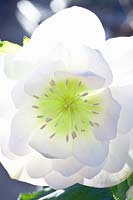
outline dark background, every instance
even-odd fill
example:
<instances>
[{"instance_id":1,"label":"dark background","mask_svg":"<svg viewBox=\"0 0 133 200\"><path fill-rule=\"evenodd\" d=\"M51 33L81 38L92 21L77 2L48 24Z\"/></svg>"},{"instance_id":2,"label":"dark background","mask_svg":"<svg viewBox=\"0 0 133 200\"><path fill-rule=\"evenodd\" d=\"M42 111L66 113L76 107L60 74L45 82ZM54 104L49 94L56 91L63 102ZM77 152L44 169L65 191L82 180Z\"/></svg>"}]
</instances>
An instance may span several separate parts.
<instances>
[{"instance_id":1,"label":"dark background","mask_svg":"<svg viewBox=\"0 0 133 200\"><path fill-rule=\"evenodd\" d=\"M21 43L24 36L31 36L33 31L39 23L45 19L50 16L55 12L66 7L71 7L69 6L76 5L81 6L89 9L96 13L101 20L106 31L106 38L121 36L129 36L133 35L133 0L54 0L53 4L50 0L34 0L30 1L20 0L22 1L14 0L0 0L0 40L6 40L14 42ZM35 186L12 180L8 176L6 172L1 165L0 170L0 200L16 200L19 194L19 193L30 192L36 189Z\"/></svg>"}]
</instances>

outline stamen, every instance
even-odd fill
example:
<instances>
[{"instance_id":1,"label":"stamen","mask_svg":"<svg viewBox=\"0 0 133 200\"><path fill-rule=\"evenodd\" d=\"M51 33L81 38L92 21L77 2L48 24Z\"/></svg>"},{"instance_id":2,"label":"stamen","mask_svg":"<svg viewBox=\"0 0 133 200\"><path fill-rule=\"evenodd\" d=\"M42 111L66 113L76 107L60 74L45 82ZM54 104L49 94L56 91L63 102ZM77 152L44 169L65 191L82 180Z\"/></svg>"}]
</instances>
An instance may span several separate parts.
<instances>
[{"instance_id":1,"label":"stamen","mask_svg":"<svg viewBox=\"0 0 133 200\"><path fill-rule=\"evenodd\" d=\"M48 122L52 121L52 118L48 118L50 117L46 118L46 122Z\"/></svg>"},{"instance_id":2,"label":"stamen","mask_svg":"<svg viewBox=\"0 0 133 200\"><path fill-rule=\"evenodd\" d=\"M88 95L87 91L86 93L84 93L80 96L83 97Z\"/></svg>"},{"instance_id":3,"label":"stamen","mask_svg":"<svg viewBox=\"0 0 133 200\"><path fill-rule=\"evenodd\" d=\"M83 120L80 121L84 124L86 122Z\"/></svg>"},{"instance_id":4,"label":"stamen","mask_svg":"<svg viewBox=\"0 0 133 200\"><path fill-rule=\"evenodd\" d=\"M76 125L75 126L75 130L78 131L78 129Z\"/></svg>"},{"instance_id":5,"label":"stamen","mask_svg":"<svg viewBox=\"0 0 133 200\"><path fill-rule=\"evenodd\" d=\"M58 126L58 123L57 123L53 126L56 127Z\"/></svg>"},{"instance_id":6,"label":"stamen","mask_svg":"<svg viewBox=\"0 0 133 200\"><path fill-rule=\"evenodd\" d=\"M43 96L48 97L48 95L46 94Z\"/></svg>"},{"instance_id":7,"label":"stamen","mask_svg":"<svg viewBox=\"0 0 133 200\"><path fill-rule=\"evenodd\" d=\"M79 88L82 82L81 81L78 83L78 86Z\"/></svg>"},{"instance_id":8,"label":"stamen","mask_svg":"<svg viewBox=\"0 0 133 200\"><path fill-rule=\"evenodd\" d=\"M39 107L35 105L32 105L32 108L38 109Z\"/></svg>"},{"instance_id":9,"label":"stamen","mask_svg":"<svg viewBox=\"0 0 133 200\"><path fill-rule=\"evenodd\" d=\"M72 137L74 140L77 136L76 132L74 130L72 133Z\"/></svg>"},{"instance_id":10,"label":"stamen","mask_svg":"<svg viewBox=\"0 0 133 200\"><path fill-rule=\"evenodd\" d=\"M67 79L66 82L66 86L68 86L69 81Z\"/></svg>"},{"instance_id":11,"label":"stamen","mask_svg":"<svg viewBox=\"0 0 133 200\"><path fill-rule=\"evenodd\" d=\"M99 114L99 112L93 111L91 112L94 114Z\"/></svg>"},{"instance_id":12,"label":"stamen","mask_svg":"<svg viewBox=\"0 0 133 200\"><path fill-rule=\"evenodd\" d=\"M33 95L34 98L39 99L39 97L35 95Z\"/></svg>"},{"instance_id":13,"label":"stamen","mask_svg":"<svg viewBox=\"0 0 133 200\"><path fill-rule=\"evenodd\" d=\"M85 129L81 129L81 132L85 132Z\"/></svg>"},{"instance_id":14,"label":"stamen","mask_svg":"<svg viewBox=\"0 0 133 200\"><path fill-rule=\"evenodd\" d=\"M50 84L53 86L55 86L56 85L54 80L51 80Z\"/></svg>"},{"instance_id":15,"label":"stamen","mask_svg":"<svg viewBox=\"0 0 133 200\"><path fill-rule=\"evenodd\" d=\"M97 106L101 104L99 103L94 103L93 106Z\"/></svg>"},{"instance_id":16,"label":"stamen","mask_svg":"<svg viewBox=\"0 0 133 200\"><path fill-rule=\"evenodd\" d=\"M41 115L39 116L36 117L38 118L43 118L45 116Z\"/></svg>"},{"instance_id":17,"label":"stamen","mask_svg":"<svg viewBox=\"0 0 133 200\"><path fill-rule=\"evenodd\" d=\"M89 101L87 100L83 101L86 103Z\"/></svg>"},{"instance_id":18,"label":"stamen","mask_svg":"<svg viewBox=\"0 0 133 200\"><path fill-rule=\"evenodd\" d=\"M89 120L90 125L93 127L94 127L93 123L91 123L93 122Z\"/></svg>"},{"instance_id":19,"label":"stamen","mask_svg":"<svg viewBox=\"0 0 133 200\"><path fill-rule=\"evenodd\" d=\"M45 128L46 126L46 124L45 124L41 127L40 128L41 130Z\"/></svg>"},{"instance_id":20,"label":"stamen","mask_svg":"<svg viewBox=\"0 0 133 200\"><path fill-rule=\"evenodd\" d=\"M66 138L66 142L68 142L69 141L69 137L67 133Z\"/></svg>"},{"instance_id":21,"label":"stamen","mask_svg":"<svg viewBox=\"0 0 133 200\"><path fill-rule=\"evenodd\" d=\"M94 125L95 125L99 127L101 125L99 123L95 122L94 121Z\"/></svg>"},{"instance_id":22,"label":"stamen","mask_svg":"<svg viewBox=\"0 0 133 200\"><path fill-rule=\"evenodd\" d=\"M55 133L54 133L48 138L52 139L55 135Z\"/></svg>"},{"instance_id":23,"label":"stamen","mask_svg":"<svg viewBox=\"0 0 133 200\"><path fill-rule=\"evenodd\" d=\"M53 93L54 93L53 89L50 88L50 92Z\"/></svg>"}]
</instances>

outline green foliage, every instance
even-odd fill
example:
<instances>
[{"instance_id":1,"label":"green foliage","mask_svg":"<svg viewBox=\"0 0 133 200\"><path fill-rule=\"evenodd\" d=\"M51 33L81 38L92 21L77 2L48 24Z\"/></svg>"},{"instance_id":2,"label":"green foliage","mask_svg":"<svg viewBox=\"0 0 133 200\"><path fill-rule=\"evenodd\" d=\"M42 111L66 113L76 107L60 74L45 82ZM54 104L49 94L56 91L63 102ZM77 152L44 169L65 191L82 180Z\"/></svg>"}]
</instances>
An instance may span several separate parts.
<instances>
[{"instance_id":1,"label":"green foliage","mask_svg":"<svg viewBox=\"0 0 133 200\"><path fill-rule=\"evenodd\" d=\"M5 41L0 41L0 54L14 53L18 51L21 46L20 46L17 44L11 43L13 42Z\"/></svg>"},{"instance_id":2,"label":"green foliage","mask_svg":"<svg viewBox=\"0 0 133 200\"><path fill-rule=\"evenodd\" d=\"M49 194L53 192L54 192L54 190L48 187L43 187L45 188L41 191L31 193L27 194L20 194L19 198L17 199L20 200L36 200Z\"/></svg>"},{"instance_id":3,"label":"green foliage","mask_svg":"<svg viewBox=\"0 0 133 200\"><path fill-rule=\"evenodd\" d=\"M30 42L30 38L29 38L26 36L24 36L23 41L23 46L29 43Z\"/></svg>"},{"instance_id":4,"label":"green foliage","mask_svg":"<svg viewBox=\"0 0 133 200\"><path fill-rule=\"evenodd\" d=\"M19 200L37 200L42 197L47 200L113 200L113 197L110 189L108 188L104 189L100 189L94 188L89 187L77 184L73 186L66 189L64 192L60 193L51 190L51 194L49 190L49 194L45 192L46 189L44 189L44 191L34 193L32 194L28 194L26 195L22 194L19 198Z\"/></svg>"},{"instance_id":5,"label":"green foliage","mask_svg":"<svg viewBox=\"0 0 133 200\"><path fill-rule=\"evenodd\" d=\"M114 199L117 200L125 200L126 198L126 194L127 192L131 185L132 187L133 183L133 172L132 175L126 180L120 184L116 186L112 187L112 191Z\"/></svg>"}]
</instances>

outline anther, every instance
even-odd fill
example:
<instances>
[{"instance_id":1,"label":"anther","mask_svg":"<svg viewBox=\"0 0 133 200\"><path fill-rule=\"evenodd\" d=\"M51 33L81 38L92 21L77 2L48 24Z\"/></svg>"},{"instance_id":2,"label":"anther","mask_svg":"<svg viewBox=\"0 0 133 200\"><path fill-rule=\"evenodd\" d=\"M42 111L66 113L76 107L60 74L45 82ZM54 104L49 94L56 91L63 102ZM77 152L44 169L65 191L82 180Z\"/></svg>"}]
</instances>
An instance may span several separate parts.
<instances>
[{"instance_id":1,"label":"anther","mask_svg":"<svg viewBox=\"0 0 133 200\"><path fill-rule=\"evenodd\" d=\"M78 129L76 125L75 126L75 130L78 131Z\"/></svg>"},{"instance_id":2,"label":"anther","mask_svg":"<svg viewBox=\"0 0 133 200\"><path fill-rule=\"evenodd\" d=\"M35 95L33 95L34 98L39 99L39 97Z\"/></svg>"},{"instance_id":3,"label":"anther","mask_svg":"<svg viewBox=\"0 0 133 200\"><path fill-rule=\"evenodd\" d=\"M41 115L39 116L36 117L38 118L43 118L45 116Z\"/></svg>"},{"instance_id":4,"label":"anther","mask_svg":"<svg viewBox=\"0 0 133 200\"><path fill-rule=\"evenodd\" d=\"M66 82L67 87L69 82L67 79Z\"/></svg>"},{"instance_id":5,"label":"anther","mask_svg":"<svg viewBox=\"0 0 133 200\"><path fill-rule=\"evenodd\" d=\"M85 132L85 129L81 129L81 132Z\"/></svg>"},{"instance_id":6,"label":"anther","mask_svg":"<svg viewBox=\"0 0 133 200\"><path fill-rule=\"evenodd\" d=\"M32 108L38 109L39 107L35 105L32 105Z\"/></svg>"},{"instance_id":7,"label":"anther","mask_svg":"<svg viewBox=\"0 0 133 200\"><path fill-rule=\"evenodd\" d=\"M83 120L80 121L84 124L86 122Z\"/></svg>"},{"instance_id":8,"label":"anther","mask_svg":"<svg viewBox=\"0 0 133 200\"><path fill-rule=\"evenodd\" d=\"M53 93L55 92L50 88L50 92Z\"/></svg>"},{"instance_id":9,"label":"anther","mask_svg":"<svg viewBox=\"0 0 133 200\"><path fill-rule=\"evenodd\" d=\"M39 128L41 129L41 130L45 128L46 126L46 124L45 124Z\"/></svg>"},{"instance_id":10,"label":"anther","mask_svg":"<svg viewBox=\"0 0 133 200\"><path fill-rule=\"evenodd\" d=\"M52 118L49 118L49 117L45 119L47 123L48 122L52 121Z\"/></svg>"},{"instance_id":11,"label":"anther","mask_svg":"<svg viewBox=\"0 0 133 200\"><path fill-rule=\"evenodd\" d=\"M86 93L84 93L80 96L83 97L88 95L87 91Z\"/></svg>"},{"instance_id":12,"label":"anther","mask_svg":"<svg viewBox=\"0 0 133 200\"><path fill-rule=\"evenodd\" d=\"M86 103L89 101L87 100L83 101Z\"/></svg>"},{"instance_id":13,"label":"anther","mask_svg":"<svg viewBox=\"0 0 133 200\"><path fill-rule=\"evenodd\" d=\"M93 111L91 112L94 114L99 114L99 112Z\"/></svg>"},{"instance_id":14,"label":"anther","mask_svg":"<svg viewBox=\"0 0 133 200\"><path fill-rule=\"evenodd\" d=\"M93 123L91 123L93 122L89 120L90 125L93 127L94 127Z\"/></svg>"},{"instance_id":15,"label":"anther","mask_svg":"<svg viewBox=\"0 0 133 200\"><path fill-rule=\"evenodd\" d=\"M53 86L55 86L56 85L54 80L51 80L50 84Z\"/></svg>"},{"instance_id":16,"label":"anther","mask_svg":"<svg viewBox=\"0 0 133 200\"><path fill-rule=\"evenodd\" d=\"M94 103L93 106L97 106L101 104L99 103Z\"/></svg>"},{"instance_id":17,"label":"anther","mask_svg":"<svg viewBox=\"0 0 133 200\"><path fill-rule=\"evenodd\" d=\"M72 133L72 137L74 140L77 136L76 132L74 130Z\"/></svg>"},{"instance_id":18,"label":"anther","mask_svg":"<svg viewBox=\"0 0 133 200\"><path fill-rule=\"evenodd\" d=\"M43 96L48 97L48 95L46 94Z\"/></svg>"},{"instance_id":19,"label":"anther","mask_svg":"<svg viewBox=\"0 0 133 200\"><path fill-rule=\"evenodd\" d=\"M81 81L78 83L78 86L79 88L82 82Z\"/></svg>"},{"instance_id":20,"label":"anther","mask_svg":"<svg viewBox=\"0 0 133 200\"><path fill-rule=\"evenodd\" d=\"M98 126L99 127L100 126L99 123L95 122L94 121L94 125Z\"/></svg>"},{"instance_id":21,"label":"anther","mask_svg":"<svg viewBox=\"0 0 133 200\"><path fill-rule=\"evenodd\" d=\"M53 126L56 127L58 126L58 123L57 123Z\"/></svg>"},{"instance_id":22,"label":"anther","mask_svg":"<svg viewBox=\"0 0 133 200\"><path fill-rule=\"evenodd\" d=\"M68 142L69 141L69 137L67 133L66 138L66 142Z\"/></svg>"},{"instance_id":23,"label":"anther","mask_svg":"<svg viewBox=\"0 0 133 200\"><path fill-rule=\"evenodd\" d=\"M54 133L48 138L52 139L55 135L55 133Z\"/></svg>"}]
</instances>

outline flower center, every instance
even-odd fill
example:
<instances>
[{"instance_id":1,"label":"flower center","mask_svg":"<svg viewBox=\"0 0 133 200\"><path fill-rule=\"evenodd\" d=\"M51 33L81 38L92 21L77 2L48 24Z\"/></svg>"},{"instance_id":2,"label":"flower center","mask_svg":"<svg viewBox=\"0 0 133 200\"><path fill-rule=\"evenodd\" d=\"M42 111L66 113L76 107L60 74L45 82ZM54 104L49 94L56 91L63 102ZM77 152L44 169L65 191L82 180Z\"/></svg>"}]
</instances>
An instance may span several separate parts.
<instances>
[{"instance_id":1,"label":"flower center","mask_svg":"<svg viewBox=\"0 0 133 200\"><path fill-rule=\"evenodd\" d=\"M92 90L88 88L88 86L80 80L71 78L62 80L58 81L51 80L42 93L42 95L38 96L34 95L35 103L32 107L36 109L36 116L38 120L41 124L40 129L43 131L46 127L49 128L49 132L52 133L49 138L53 138L57 134L61 136L65 136L67 143L70 139L74 139L80 134L87 134L96 126L101 126L97 121L97 117L100 113L101 109L100 103L101 99L98 95L92 95Z\"/></svg>"}]
</instances>

